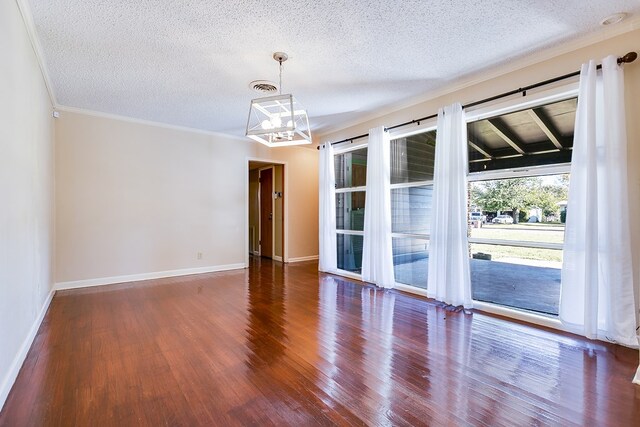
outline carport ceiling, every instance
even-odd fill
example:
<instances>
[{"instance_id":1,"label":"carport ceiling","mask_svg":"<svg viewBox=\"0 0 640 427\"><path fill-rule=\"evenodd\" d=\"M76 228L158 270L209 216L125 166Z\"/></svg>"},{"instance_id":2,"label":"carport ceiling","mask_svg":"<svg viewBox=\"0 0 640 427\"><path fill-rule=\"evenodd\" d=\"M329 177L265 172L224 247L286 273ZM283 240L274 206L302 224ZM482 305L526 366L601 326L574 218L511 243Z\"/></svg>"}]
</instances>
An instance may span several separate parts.
<instances>
[{"instance_id":1,"label":"carport ceiling","mask_svg":"<svg viewBox=\"0 0 640 427\"><path fill-rule=\"evenodd\" d=\"M498 70L511 61L584 36L606 31L599 23L605 16L623 11L633 15L640 12L638 0L490 1L409 0L405 1L371 0L338 1L284 0L277 2L261 0L226 1L220 0L18 0L29 5L57 104L193 128L243 136L250 99L260 96L249 88L249 82L259 79L277 81L277 64L270 58L273 51L286 51L290 57L284 68L284 92L292 92L309 111L313 132L339 128L399 103L408 104L487 70ZM487 147L498 149L498 142L486 140Z\"/></svg>"},{"instance_id":2,"label":"carport ceiling","mask_svg":"<svg viewBox=\"0 0 640 427\"><path fill-rule=\"evenodd\" d=\"M538 166L551 163L560 163L570 161L577 104L577 97L541 106L469 123L468 128L470 171L501 169L523 166Z\"/></svg>"}]
</instances>

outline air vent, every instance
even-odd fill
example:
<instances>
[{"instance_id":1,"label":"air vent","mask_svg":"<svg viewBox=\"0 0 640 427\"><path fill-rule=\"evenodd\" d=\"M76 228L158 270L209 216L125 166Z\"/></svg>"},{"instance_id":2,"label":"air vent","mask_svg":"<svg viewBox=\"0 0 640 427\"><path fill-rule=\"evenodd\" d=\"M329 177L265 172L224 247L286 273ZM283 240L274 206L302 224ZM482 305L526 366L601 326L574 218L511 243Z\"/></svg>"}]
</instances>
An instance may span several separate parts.
<instances>
[{"instance_id":1,"label":"air vent","mask_svg":"<svg viewBox=\"0 0 640 427\"><path fill-rule=\"evenodd\" d=\"M276 83L265 80L257 80L252 82L248 85L251 89L259 93L268 94L277 93L278 89Z\"/></svg>"}]
</instances>

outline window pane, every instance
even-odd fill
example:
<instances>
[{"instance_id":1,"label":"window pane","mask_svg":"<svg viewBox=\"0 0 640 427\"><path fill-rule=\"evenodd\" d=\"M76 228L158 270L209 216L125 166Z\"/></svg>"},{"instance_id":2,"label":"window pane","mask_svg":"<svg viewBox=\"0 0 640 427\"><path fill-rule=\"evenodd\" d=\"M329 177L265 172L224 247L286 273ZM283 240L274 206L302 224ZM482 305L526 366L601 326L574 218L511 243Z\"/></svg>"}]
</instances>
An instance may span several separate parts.
<instances>
[{"instance_id":1,"label":"window pane","mask_svg":"<svg viewBox=\"0 0 640 427\"><path fill-rule=\"evenodd\" d=\"M433 175L435 150L436 130L408 137L396 139L391 141L390 151L391 163L391 184L433 180Z\"/></svg>"},{"instance_id":2,"label":"window pane","mask_svg":"<svg viewBox=\"0 0 640 427\"><path fill-rule=\"evenodd\" d=\"M569 174L559 174L546 176L491 180L470 183L469 188L471 210L470 217L470 237L474 238L562 244L564 240L564 230L565 210L568 196Z\"/></svg>"},{"instance_id":3,"label":"window pane","mask_svg":"<svg viewBox=\"0 0 640 427\"><path fill-rule=\"evenodd\" d=\"M346 153L336 155L334 159L336 184L336 188L344 188L365 186L366 184L367 147L363 148Z\"/></svg>"},{"instance_id":4,"label":"window pane","mask_svg":"<svg viewBox=\"0 0 640 427\"><path fill-rule=\"evenodd\" d=\"M337 269L358 273L361 273L362 258L363 236L341 234L337 234Z\"/></svg>"},{"instance_id":5,"label":"window pane","mask_svg":"<svg viewBox=\"0 0 640 427\"><path fill-rule=\"evenodd\" d=\"M363 231L364 223L365 199L365 191L359 191L357 192L336 193L336 228L340 230L350 230Z\"/></svg>"},{"instance_id":6,"label":"window pane","mask_svg":"<svg viewBox=\"0 0 640 427\"><path fill-rule=\"evenodd\" d=\"M428 241L420 239L400 238L393 238L393 257L395 277L396 282L426 289L427 285L428 251Z\"/></svg>"},{"instance_id":7,"label":"window pane","mask_svg":"<svg viewBox=\"0 0 640 427\"><path fill-rule=\"evenodd\" d=\"M569 163L571 159L577 98L565 100L472 122L467 125L469 172L478 172L494 170L500 170L565 163Z\"/></svg>"},{"instance_id":8,"label":"window pane","mask_svg":"<svg viewBox=\"0 0 640 427\"><path fill-rule=\"evenodd\" d=\"M391 190L392 232L398 233L429 234L430 222L431 204L433 185L394 189Z\"/></svg>"},{"instance_id":9,"label":"window pane","mask_svg":"<svg viewBox=\"0 0 640 427\"><path fill-rule=\"evenodd\" d=\"M473 298L477 300L554 315L558 314L562 260L563 250L542 249L495 245L470 244L470 251L471 255L470 266Z\"/></svg>"}]
</instances>

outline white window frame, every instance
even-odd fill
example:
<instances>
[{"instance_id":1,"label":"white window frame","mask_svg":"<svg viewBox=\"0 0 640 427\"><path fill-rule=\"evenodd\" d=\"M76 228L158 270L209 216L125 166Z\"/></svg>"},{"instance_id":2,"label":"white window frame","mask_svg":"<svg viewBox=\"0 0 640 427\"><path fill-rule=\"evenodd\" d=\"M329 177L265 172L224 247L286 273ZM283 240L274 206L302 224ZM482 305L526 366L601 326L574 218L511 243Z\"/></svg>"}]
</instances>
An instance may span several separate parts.
<instances>
[{"instance_id":1,"label":"white window frame","mask_svg":"<svg viewBox=\"0 0 640 427\"><path fill-rule=\"evenodd\" d=\"M410 131L405 130L401 131L390 132L389 141L404 138L411 136L433 131L437 130L437 121L435 118L426 121ZM391 232L391 238L405 238L424 241L426 244L426 250L429 251L430 241L430 233L403 233ZM418 187L429 185L433 185L433 180L424 180L412 182L391 184L390 186L391 192L395 189ZM395 281L395 285L396 289L412 292L426 296L426 289Z\"/></svg>"},{"instance_id":2,"label":"white window frame","mask_svg":"<svg viewBox=\"0 0 640 427\"><path fill-rule=\"evenodd\" d=\"M578 93L578 82L573 82L531 95L522 103L515 100L510 100L465 112L467 124L488 118L508 114L513 112L536 107L577 97ZM467 175L468 183L481 181L561 174L570 173L570 163L558 164L500 170L472 172ZM550 243L488 239L468 238L469 244L488 244L506 246L528 247L542 249L563 250L563 245Z\"/></svg>"},{"instance_id":3,"label":"white window frame","mask_svg":"<svg viewBox=\"0 0 640 427\"><path fill-rule=\"evenodd\" d=\"M484 119L577 97L579 84L576 79L549 89L529 92L526 98L517 95L512 98L471 108L465 110L465 119L467 124ZM468 182L482 181L486 180L561 174L570 172L570 162L561 164L517 168L506 170L483 171L468 173L467 178ZM530 322L536 324L566 331L575 332L562 325L556 316L542 314L515 308L507 307L496 304L473 300L474 308L484 311ZM390 135L390 139L395 139L437 129L436 118L423 123L418 129L414 128L409 132L395 132ZM562 250L562 245L537 242L504 241L504 243L513 246L528 246L543 249L555 249ZM428 297L426 289L396 282L396 289ZM504 244L503 241L484 239L475 239L469 238L469 243L492 244ZM407 237L399 233L397 237ZM392 233L392 237L396 237L396 233ZM400 185L395 183L392 188Z\"/></svg>"},{"instance_id":4,"label":"white window frame","mask_svg":"<svg viewBox=\"0 0 640 427\"><path fill-rule=\"evenodd\" d=\"M511 112L569 99L578 96L578 77L550 89L537 91L529 91L526 98L517 95L511 98L476 107L465 109L466 123ZM473 305L475 309L559 330L576 333L580 332L563 324L557 317L480 301L474 300ZM515 168L517 169L469 173L467 182L495 179L558 174L570 172L570 163L537 167ZM401 138L436 129L436 118L424 122L410 131L394 130L390 132L390 140ZM335 155L341 154L368 146L368 137L361 142L346 142L335 148ZM395 282L395 289L428 297L426 289ZM337 270L338 274L361 281L361 275L344 270ZM338 234L364 235L364 231L337 230ZM402 233L392 233L392 237L401 237L420 238L425 235L413 235ZM336 189L336 193L342 192L353 191L366 191L366 187L357 187L358 190L352 188L344 189ZM394 184L390 188L402 188L406 183ZM432 181L426 181L419 184L432 183ZM418 183L409 183L410 186Z\"/></svg>"},{"instance_id":5,"label":"white window frame","mask_svg":"<svg viewBox=\"0 0 640 427\"><path fill-rule=\"evenodd\" d=\"M579 84L577 80L553 88L528 95L528 99L523 102L513 99L467 111L467 124L472 122L521 110L536 107L577 97ZM562 324L557 316L512 307L508 307L493 303L480 301L473 299L473 307L476 309L564 331L573 332L576 331ZM570 173L570 163L559 164L501 170L473 172L467 175L468 182L525 177L529 177ZM488 244L496 244L508 246L533 247L534 248L563 250L563 244L550 244L539 242L505 241L494 239L485 239L469 238L469 243Z\"/></svg>"},{"instance_id":6,"label":"white window frame","mask_svg":"<svg viewBox=\"0 0 640 427\"><path fill-rule=\"evenodd\" d=\"M334 148L334 166L336 156L341 155L364 148L368 148L368 138L363 138L363 141L352 143L354 142L345 142ZM335 195L339 194L359 192L364 192L366 197L366 186L359 186L355 187L335 188ZM337 268L336 272L343 276L359 280L363 280L361 274ZM364 236L364 231L337 229L336 227L336 234L362 236Z\"/></svg>"}]
</instances>

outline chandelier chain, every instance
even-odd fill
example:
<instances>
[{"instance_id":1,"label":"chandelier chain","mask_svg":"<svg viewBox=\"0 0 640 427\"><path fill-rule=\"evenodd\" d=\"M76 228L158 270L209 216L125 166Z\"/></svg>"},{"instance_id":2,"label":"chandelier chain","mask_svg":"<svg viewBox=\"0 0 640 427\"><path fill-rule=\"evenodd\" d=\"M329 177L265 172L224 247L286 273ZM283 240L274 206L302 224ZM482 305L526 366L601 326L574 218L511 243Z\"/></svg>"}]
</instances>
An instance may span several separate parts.
<instances>
[{"instance_id":1,"label":"chandelier chain","mask_svg":"<svg viewBox=\"0 0 640 427\"><path fill-rule=\"evenodd\" d=\"M279 62L279 94L282 94L282 70L283 66L282 63L282 59L280 59Z\"/></svg>"}]
</instances>

